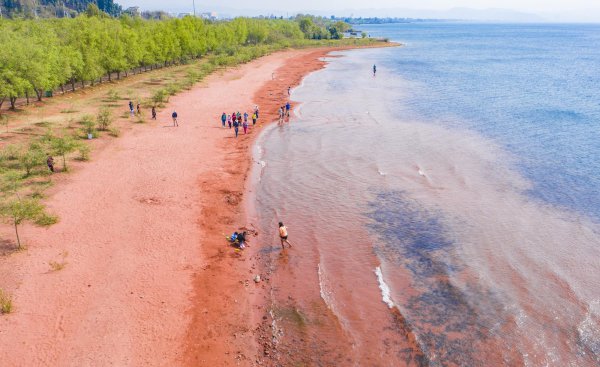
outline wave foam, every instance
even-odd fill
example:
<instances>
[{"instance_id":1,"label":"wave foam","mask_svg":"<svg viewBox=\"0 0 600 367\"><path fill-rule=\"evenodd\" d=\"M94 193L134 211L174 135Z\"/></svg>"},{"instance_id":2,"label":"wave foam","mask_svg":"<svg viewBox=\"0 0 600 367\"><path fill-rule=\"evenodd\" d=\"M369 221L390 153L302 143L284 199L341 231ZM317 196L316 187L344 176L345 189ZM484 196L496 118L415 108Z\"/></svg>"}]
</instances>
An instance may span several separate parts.
<instances>
[{"instance_id":1,"label":"wave foam","mask_svg":"<svg viewBox=\"0 0 600 367\"><path fill-rule=\"evenodd\" d=\"M396 307L396 306L391 297L391 291L389 287L385 281L384 281L382 272L380 267L378 266L375 270L375 274L376 274L380 289L382 294L382 298L383 302L387 304L390 309Z\"/></svg>"}]
</instances>

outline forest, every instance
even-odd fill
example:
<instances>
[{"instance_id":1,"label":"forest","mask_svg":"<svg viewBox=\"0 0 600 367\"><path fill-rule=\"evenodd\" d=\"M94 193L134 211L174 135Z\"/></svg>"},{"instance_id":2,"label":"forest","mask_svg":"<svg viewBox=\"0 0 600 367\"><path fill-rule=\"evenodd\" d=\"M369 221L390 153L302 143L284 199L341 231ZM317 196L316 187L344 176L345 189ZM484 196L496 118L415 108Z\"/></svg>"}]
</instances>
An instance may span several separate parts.
<instances>
[{"instance_id":1,"label":"forest","mask_svg":"<svg viewBox=\"0 0 600 367\"><path fill-rule=\"evenodd\" d=\"M234 55L243 47L273 45L279 48L307 43L309 39L339 38L345 28L344 24L319 24L319 18L303 16L293 20L245 18L238 18L228 21L212 22L189 16L182 19L148 20L126 16L113 18L101 11L91 11L75 18L25 19L0 19L0 110L5 102L13 109L18 98L35 98L39 101L56 90L75 89L77 85L84 86L100 81L106 76L120 78L122 74L136 69L141 70L187 62L209 53Z\"/></svg>"},{"instance_id":2,"label":"forest","mask_svg":"<svg viewBox=\"0 0 600 367\"><path fill-rule=\"evenodd\" d=\"M67 17L71 17L86 10L90 4L94 4L102 11L112 16L116 16L121 15L122 7L111 0L0 0L0 16L12 18L32 18Z\"/></svg>"}]
</instances>

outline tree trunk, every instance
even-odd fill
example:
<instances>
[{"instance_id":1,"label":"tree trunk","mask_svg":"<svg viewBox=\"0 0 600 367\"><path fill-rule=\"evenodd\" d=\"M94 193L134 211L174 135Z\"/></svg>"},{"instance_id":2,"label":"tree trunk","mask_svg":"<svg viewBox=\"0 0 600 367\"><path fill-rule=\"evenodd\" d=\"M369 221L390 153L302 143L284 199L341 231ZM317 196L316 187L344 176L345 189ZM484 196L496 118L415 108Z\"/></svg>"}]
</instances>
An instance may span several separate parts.
<instances>
[{"instance_id":1,"label":"tree trunk","mask_svg":"<svg viewBox=\"0 0 600 367\"><path fill-rule=\"evenodd\" d=\"M16 108L16 103L17 97L11 97L9 98L11 106L10 108L11 110L15 110Z\"/></svg>"},{"instance_id":2,"label":"tree trunk","mask_svg":"<svg viewBox=\"0 0 600 367\"><path fill-rule=\"evenodd\" d=\"M65 85L61 84L61 89L63 95L65 92L64 86Z\"/></svg>"},{"instance_id":3,"label":"tree trunk","mask_svg":"<svg viewBox=\"0 0 600 367\"><path fill-rule=\"evenodd\" d=\"M62 154L63 160L63 170L65 173L68 169L66 162L66 153L64 154Z\"/></svg>"},{"instance_id":4,"label":"tree trunk","mask_svg":"<svg viewBox=\"0 0 600 367\"><path fill-rule=\"evenodd\" d=\"M119 71L117 71L117 79L120 80L120 76L121 72Z\"/></svg>"},{"instance_id":5,"label":"tree trunk","mask_svg":"<svg viewBox=\"0 0 600 367\"><path fill-rule=\"evenodd\" d=\"M25 92L26 98L26 102L28 106L29 104L29 96L28 92Z\"/></svg>"},{"instance_id":6,"label":"tree trunk","mask_svg":"<svg viewBox=\"0 0 600 367\"><path fill-rule=\"evenodd\" d=\"M73 77L71 80L72 91L74 92L75 90L75 81Z\"/></svg>"},{"instance_id":7,"label":"tree trunk","mask_svg":"<svg viewBox=\"0 0 600 367\"><path fill-rule=\"evenodd\" d=\"M6 98L7 97L2 97L0 100L0 111L1 109L3 104Z\"/></svg>"},{"instance_id":8,"label":"tree trunk","mask_svg":"<svg viewBox=\"0 0 600 367\"><path fill-rule=\"evenodd\" d=\"M108 72L108 80L109 82L112 81L111 78L111 72Z\"/></svg>"},{"instance_id":9,"label":"tree trunk","mask_svg":"<svg viewBox=\"0 0 600 367\"><path fill-rule=\"evenodd\" d=\"M94 79L92 79L90 85L91 83L92 88L94 85Z\"/></svg>"},{"instance_id":10,"label":"tree trunk","mask_svg":"<svg viewBox=\"0 0 600 367\"><path fill-rule=\"evenodd\" d=\"M85 88L85 81L82 79L81 81L82 89Z\"/></svg>"},{"instance_id":11,"label":"tree trunk","mask_svg":"<svg viewBox=\"0 0 600 367\"><path fill-rule=\"evenodd\" d=\"M18 226L15 218L13 218L14 222L15 231L17 240L17 243L18 249L22 249L20 239L18 231Z\"/></svg>"},{"instance_id":12,"label":"tree trunk","mask_svg":"<svg viewBox=\"0 0 600 367\"><path fill-rule=\"evenodd\" d=\"M34 90L37 96L37 100L41 102L42 100L43 94L43 90L34 88Z\"/></svg>"}]
</instances>

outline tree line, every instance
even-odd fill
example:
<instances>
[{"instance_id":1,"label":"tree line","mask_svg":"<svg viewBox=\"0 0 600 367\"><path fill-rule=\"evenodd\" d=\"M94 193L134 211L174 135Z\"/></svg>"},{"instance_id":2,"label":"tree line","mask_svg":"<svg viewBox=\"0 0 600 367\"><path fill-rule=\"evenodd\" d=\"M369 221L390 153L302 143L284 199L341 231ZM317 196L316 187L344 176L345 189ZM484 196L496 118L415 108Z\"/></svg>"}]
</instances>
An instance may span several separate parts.
<instances>
[{"instance_id":1,"label":"tree line","mask_svg":"<svg viewBox=\"0 0 600 367\"><path fill-rule=\"evenodd\" d=\"M41 101L48 92L59 89L74 88L78 82L82 86L101 81L103 76L120 78L122 73L186 62L209 53L235 54L240 47L252 45L284 45L309 38L339 38L339 25L328 26L314 22L318 18L302 17L295 20L239 18L229 21L212 22L189 16L182 19L148 20L126 16L112 18L101 13L84 15L74 18L36 19L0 19L0 109L7 100L14 110L16 99L34 97Z\"/></svg>"}]
</instances>

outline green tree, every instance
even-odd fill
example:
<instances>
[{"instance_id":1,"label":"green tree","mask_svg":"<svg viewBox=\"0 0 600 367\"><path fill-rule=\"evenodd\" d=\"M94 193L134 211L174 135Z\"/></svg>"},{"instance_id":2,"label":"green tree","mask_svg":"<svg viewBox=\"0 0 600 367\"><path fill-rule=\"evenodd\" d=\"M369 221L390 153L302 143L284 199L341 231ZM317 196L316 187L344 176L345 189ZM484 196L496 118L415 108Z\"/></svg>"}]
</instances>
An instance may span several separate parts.
<instances>
[{"instance_id":1,"label":"green tree","mask_svg":"<svg viewBox=\"0 0 600 367\"><path fill-rule=\"evenodd\" d=\"M63 162L63 170L66 171L68 170L66 158L66 155L76 150L78 146L77 142L72 136L67 135L60 137L54 137L51 141L51 146L53 151L55 155L59 155L62 156Z\"/></svg>"},{"instance_id":2,"label":"green tree","mask_svg":"<svg viewBox=\"0 0 600 367\"><path fill-rule=\"evenodd\" d=\"M111 110L105 107L102 107L98 113L96 118L98 126L98 129L102 131L107 131L112 123L112 115Z\"/></svg>"},{"instance_id":3,"label":"green tree","mask_svg":"<svg viewBox=\"0 0 600 367\"><path fill-rule=\"evenodd\" d=\"M22 151L19 157L19 161L20 165L25 171L25 177L30 176L32 170L36 167L40 166L44 164L45 156L44 152L40 148L37 144L33 144L27 149Z\"/></svg>"},{"instance_id":4,"label":"green tree","mask_svg":"<svg viewBox=\"0 0 600 367\"><path fill-rule=\"evenodd\" d=\"M22 199L15 198L15 199L0 204L0 214L5 220L5 221L14 226L18 248L22 248L18 228L21 223L25 221L34 221L42 215L44 214L44 207L38 200L29 198L20 200Z\"/></svg>"}]
</instances>

